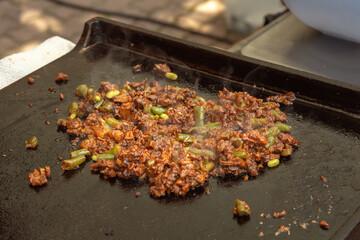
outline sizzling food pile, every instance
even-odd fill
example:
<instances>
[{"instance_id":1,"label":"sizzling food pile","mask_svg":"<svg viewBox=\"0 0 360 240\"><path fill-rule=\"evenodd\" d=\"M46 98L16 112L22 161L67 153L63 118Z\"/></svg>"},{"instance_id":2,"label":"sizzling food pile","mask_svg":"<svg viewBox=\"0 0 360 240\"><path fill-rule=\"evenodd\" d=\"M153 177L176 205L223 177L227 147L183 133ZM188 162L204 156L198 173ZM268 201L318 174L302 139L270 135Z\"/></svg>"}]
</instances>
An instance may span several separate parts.
<instances>
[{"instance_id":1,"label":"sizzling food pile","mask_svg":"<svg viewBox=\"0 0 360 240\"><path fill-rule=\"evenodd\" d=\"M219 92L217 100L205 100L189 89L169 86L161 86L155 81L148 84L146 80L139 82L129 82L121 87L108 82L102 82L98 91L81 84L77 89L77 94L82 97L82 101L69 105L70 118L58 120L58 125L65 128L68 134L77 136L81 141L80 150L73 152L73 159L63 161L63 170L73 169L90 157L97 162L91 165L91 170L99 172L104 178L145 179L151 183L150 192L155 198L171 194L183 196L190 190L204 184L210 176L241 175L246 179L250 176L256 176L265 165L272 167L278 165L281 156L286 157L290 156L298 141L289 134L290 126L283 123L288 119L279 109L279 102L264 102L244 92L231 92L225 89Z\"/></svg>"}]
</instances>

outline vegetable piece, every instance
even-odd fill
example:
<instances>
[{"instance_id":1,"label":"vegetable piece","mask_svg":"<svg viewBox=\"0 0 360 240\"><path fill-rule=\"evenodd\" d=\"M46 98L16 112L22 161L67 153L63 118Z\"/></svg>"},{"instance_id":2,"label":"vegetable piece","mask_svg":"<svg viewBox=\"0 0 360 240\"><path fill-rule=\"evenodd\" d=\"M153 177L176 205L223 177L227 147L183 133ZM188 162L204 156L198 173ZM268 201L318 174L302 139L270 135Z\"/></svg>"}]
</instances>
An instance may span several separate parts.
<instances>
[{"instance_id":1,"label":"vegetable piece","mask_svg":"<svg viewBox=\"0 0 360 240\"><path fill-rule=\"evenodd\" d=\"M216 157L216 155L213 151L205 149L189 148L189 152L193 152L192 153L206 156L211 157Z\"/></svg>"},{"instance_id":2,"label":"vegetable piece","mask_svg":"<svg viewBox=\"0 0 360 240\"><path fill-rule=\"evenodd\" d=\"M159 117L159 115L150 115L150 119L155 120L157 120Z\"/></svg>"},{"instance_id":3,"label":"vegetable piece","mask_svg":"<svg viewBox=\"0 0 360 240\"><path fill-rule=\"evenodd\" d=\"M186 134L180 133L179 132L177 140L185 143L193 143L195 141L194 136Z\"/></svg>"},{"instance_id":4,"label":"vegetable piece","mask_svg":"<svg viewBox=\"0 0 360 240\"><path fill-rule=\"evenodd\" d=\"M77 103L76 102L72 102L70 105L68 111L69 109L69 114L76 114L79 108Z\"/></svg>"},{"instance_id":5,"label":"vegetable piece","mask_svg":"<svg viewBox=\"0 0 360 240\"><path fill-rule=\"evenodd\" d=\"M88 95L93 96L94 96L95 92L95 89L92 87L91 86L88 90Z\"/></svg>"},{"instance_id":6,"label":"vegetable piece","mask_svg":"<svg viewBox=\"0 0 360 240\"><path fill-rule=\"evenodd\" d=\"M277 167L279 164L279 159L275 159L268 161L267 166L268 164L268 167L272 168L273 167Z\"/></svg>"},{"instance_id":7,"label":"vegetable piece","mask_svg":"<svg viewBox=\"0 0 360 240\"><path fill-rule=\"evenodd\" d=\"M108 102L104 104L98 109L102 112L112 112L114 106L114 102Z\"/></svg>"},{"instance_id":8,"label":"vegetable piece","mask_svg":"<svg viewBox=\"0 0 360 240\"><path fill-rule=\"evenodd\" d=\"M77 167L81 164L85 162L86 158L85 155L80 155L80 156L68 160L64 160L62 161L63 165L60 167L64 170L71 170Z\"/></svg>"},{"instance_id":9,"label":"vegetable piece","mask_svg":"<svg viewBox=\"0 0 360 240\"><path fill-rule=\"evenodd\" d=\"M165 77L172 80L177 80L178 77L177 74L171 72L167 72L166 74L165 72Z\"/></svg>"},{"instance_id":10,"label":"vegetable piece","mask_svg":"<svg viewBox=\"0 0 360 240\"><path fill-rule=\"evenodd\" d=\"M160 118L167 120L169 117L167 114L164 113L160 115Z\"/></svg>"},{"instance_id":11,"label":"vegetable piece","mask_svg":"<svg viewBox=\"0 0 360 240\"><path fill-rule=\"evenodd\" d=\"M243 143L243 140L239 137L233 137L229 140L237 147L241 147Z\"/></svg>"},{"instance_id":12,"label":"vegetable piece","mask_svg":"<svg viewBox=\"0 0 360 240\"><path fill-rule=\"evenodd\" d=\"M273 109L272 112L276 120L279 120L280 116L280 115L277 111Z\"/></svg>"},{"instance_id":13,"label":"vegetable piece","mask_svg":"<svg viewBox=\"0 0 360 240\"><path fill-rule=\"evenodd\" d=\"M276 123L276 126L281 130L279 131L288 132L291 130L291 127L288 125L281 123Z\"/></svg>"},{"instance_id":14,"label":"vegetable piece","mask_svg":"<svg viewBox=\"0 0 360 240\"><path fill-rule=\"evenodd\" d=\"M100 102L98 101L102 100L101 94L97 92L96 91L94 98L95 102Z\"/></svg>"},{"instance_id":15,"label":"vegetable piece","mask_svg":"<svg viewBox=\"0 0 360 240\"><path fill-rule=\"evenodd\" d=\"M76 114L74 113L70 115L70 117L71 119L75 119L76 118Z\"/></svg>"},{"instance_id":16,"label":"vegetable piece","mask_svg":"<svg viewBox=\"0 0 360 240\"><path fill-rule=\"evenodd\" d=\"M236 199L235 204L235 208L234 206L233 211L234 215L241 216L249 216L251 214L251 210L248 204L244 201L242 201L238 199Z\"/></svg>"},{"instance_id":17,"label":"vegetable piece","mask_svg":"<svg viewBox=\"0 0 360 240\"><path fill-rule=\"evenodd\" d=\"M100 98L99 101L98 101L94 104L94 108L98 109L98 107L99 109L101 105L102 105L104 101L105 100ZM96 99L96 98L99 96L95 96L95 101Z\"/></svg>"},{"instance_id":18,"label":"vegetable piece","mask_svg":"<svg viewBox=\"0 0 360 240\"><path fill-rule=\"evenodd\" d=\"M151 108L151 112L156 115L160 115L164 113L166 110L165 108L153 106Z\"/></svg>"},{"instance_id":19,"label":"vegetable piece","mask_svg":"<svg viewBox=\"0 0 360 240\"><path fill-rule=\"evenodd\" d=\"M220 122L214 122L212 123L208 123L204 125L206 128L211 129L217 128L221 128L221 126Z\"/></svg>"},{"instance_id":20,"label":"vegetable piece","mask_svg":"<svg viewBox=\"0 0 360 240\"><path fill-rule=\"evenodd\" d=\"M121 122L114 118L108 118L107 117L106 122L109 126L114 127L120 124L121 124Z\"/></svg>"},{"instance_id":21,"label":"vegetable piece","mask_svg":"<svg viewBox=\"0 0 360 240\"><path fill-rule=\"evenodd\" d=\"M33 136L33 137L26 141L25 140L26 148L33 148L33 149L37 147L38 142L38 138L37 140L36 136Z\"/></svg>"},{"instance_id":22,"label":"vegetable piece","mask_svg":"<svg viewBox=\"0 0 360 240\"><path fill-rule=\"evenodd\" d=\"M93 155L92 158L93 161L97 161L102 159L107 160L113 160L115 156L111 154L107 153L103 154L101 154Z\"/></svg>"},{"instance_id":23,"label":"vegetable piece","mask_svg":"<svg viewBox=\"0 0 360 240\"><path fill-rule=\"evenodd\" d=\"M114 90L107 92L106 95L107 98L111 99L120 94L120 91L118 90Z\"/></svg>"},{"instance_id":24,"label":"vegetable piece","mask_svg":"<svg viewBox=\"0 0 360 240\"><path fill-rule=\"evenodd\" d=\"M280 130L277 126L272 126L274 127L269 128L266 133L267 138L271 137L275 137L278 136L281 131Z\"/></svg>"},{"instance_id":25,"label":"vegetable piece","mask_svg":"<svg viewBox=\"0 0 360 240\"><path fill-rule=\"evenodd\" d=\"M98 118L98 120L101 125L102 126L107 129L112 129L112 128L104 119L100 118Z\"/></svg>"},{"instance_id":26,"label":"vegetable piece","mask_svg":"<svg viewBox=\"0 0 360 240\"><path fill-rule=\"evenodd\" d=\"M88 92L88 88L86 84L82 84L80 85L76 88L77 92L78 95L84 98L86 98Z\"/></svg>"},{"instance_id":27,"label":"vegetable piece","mask_svg":"<svg viewBox=\"0 0 360 240\"><path fill-rule=\"evenodd\" d=\"M194 109L194 119L197 127L198 126L204 126L205 110L206 109L202 106L195 106Z\"/></svg>"},{"instance_id":28,"label":"vegetable piece","mask_svg":"<svg viewBox=\"0 0 360 240\"><path fill-rule=\"evenodd\" d=\"M212 162L209 162L205 165L204 170L208 172L212 170L215 166L216 165Z\"/></svg>"},{"instance_id":29,"label":"vegetable piece","mask_svg":"<svg viewBox=\"0 0 360 240\"><path fill-rule=\"evenodd\" d=\"M119 145L115 144L113 148L107 151L106 154L110 154L116 156L114 155L118 155L121 150L121 147Z\"/></svg>"},{"instance_id":30,"label":"vegetable piece","mask_svg":"<svg viewBox=\"0 0 360 240\"><path fill-rule=\"evenodd\" d=\"M65 119L58 119L57 123L56 124L57 126L61 126L67 123L69 121Z\"/></svg>"},{"instance_id":31,"label":"vegetable piece","mask_svg":"<svg viewBox=\"0 0 360 240\"><path fill-rule=\"evenodd\" d=\"M124 84L121 89L125 90L127 92L131 91L132 89L129 85L125 84Z\"/></svg>"},{"instance_id":32,"label":"vegetable piece","mask_svg":"<svg viewBox=\"0 0 360 240\"><path fill-rule=\"evenodd\" d=\"M267 124L267 119L265 118L250 118L250 122L252 126L252 127L257 128L255 127L260 127Z\"/></svg>"},{"instance_id":33,"label":"vegetable piece","mask_svg":"<svg viewBox=\"0 0 360 240\"><path fill-rule=\"evenodd\" d=\"M86 149L81 149L74 151L70 153L70 158L72 159L78 157L82 155L90 155L90 151Z\"/></svg>"},{"instance_id":34,"label":"vegetable piece","mask_svg":"<svg viewBox=\"0 0 360 240\"><path fill-rule=\"evenodd\" d=\"M272 136L271 135L268 139L267 137L267 144L265 146L266 149L268 149L273 145L275 144L276 140L276 138Z\"/></svg>"},{"instance_id":35,"label":"vegetable piece","mask_svg":"<svg viewBox=\"0 0 360 240\"><path fill-rule=\"evenodd\" d=\"M237 151L234 151L234 157L238 157L243 159L247 159L248 157L247 151L245 149L241 149Z\"/></svg>"}]
</instances>

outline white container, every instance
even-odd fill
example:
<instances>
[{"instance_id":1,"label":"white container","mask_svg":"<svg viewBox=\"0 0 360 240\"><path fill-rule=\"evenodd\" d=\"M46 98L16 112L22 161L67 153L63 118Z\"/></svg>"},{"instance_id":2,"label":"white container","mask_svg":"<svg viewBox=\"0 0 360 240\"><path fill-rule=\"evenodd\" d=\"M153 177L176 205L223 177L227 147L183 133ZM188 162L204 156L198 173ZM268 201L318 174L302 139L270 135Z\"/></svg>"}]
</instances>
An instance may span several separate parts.
<instances>
[{"instance_id":1,"label":"white container","mask_svg":"<svg viewBox=\"0 0 360 240\"><path fill-rule=\"evenodd\" d=\"M301 20L308 25L326 34L337 37L360 43L360 0L284 0L289 9Z\"/></svg>"},{"instance_id":2,"label":"white container","mask_svg":"<svg viewBox=\"0 0 360 240\"><path fill-rule=\"evenodd\" d=\"M278 13L286 9L285 8L280 0L225 0L226 8L226 20L228 28L232 30L245 34L249 34L255 29L263 25L264 23L264 17L269 14L273 14Z\"/></svg>"}]
</instances>

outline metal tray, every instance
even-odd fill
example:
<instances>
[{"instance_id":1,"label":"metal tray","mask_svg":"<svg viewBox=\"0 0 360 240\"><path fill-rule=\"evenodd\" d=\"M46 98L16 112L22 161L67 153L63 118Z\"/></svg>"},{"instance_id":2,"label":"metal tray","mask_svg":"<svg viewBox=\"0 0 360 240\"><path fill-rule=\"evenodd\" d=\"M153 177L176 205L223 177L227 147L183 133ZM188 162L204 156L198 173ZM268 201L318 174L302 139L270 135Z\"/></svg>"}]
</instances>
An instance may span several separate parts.
<instances>
[{"instance_id":1,"label":"metal tray","mask_svg":"<svg viewBox=\"0 0 360 240\"><path fill-rule=\"evenodd\" d=\"M176 39L171 37L100 18L96 18L87 22L82 35L75 49L68 54L31 74L36 80L35 85L28 85L25 77L0 91L0 146L0 239L100 239L112 236L117 239L255 239L260 231L264 232L264 239L273 239L279 225L290 226L291 239L355 239L359 229L355 227L360 219L360 168L359 164L360 128L359 88L332 80L291 70L268 63L246 58L239 58L236 54ZM290 159L274 169L267 169L257 177L245 182L239 179L223 179L211 178L206 187L212 191L210 195L204 194L204 188L198 188L182 198L172 196L159 199L151 198L148 193L148 184L134 181L107 181L89 172L90 162L71 172L62 172L57 156L67 158L69 152L75 149L65 133L57 131L56 120L67 116L67 106L75 99L74 90L80 83L93 84L97 88L102 80L122 84L126 81L154 80L155 76L150 71L152 64L165 61L180 77L177 82L160 79L161 83L191 88L206 98L215 98L217 91L225 87L234 91L246 91L258 97L264 97L279 92L292 91L296 93L297 99L292 106L282 107L289 117L289 124L293 127L292 134L300 141L299 148ZM39 189L28 186L27 175L33 168L48 165L52 168L52 176L47 185ZM233 219L232 210L236 198L247 201L251 207L252 213L249 219ZM24 141L34 135L40 140L37 150L25 150ZM54 78L59 71L70 75L69 83L62 85L55 85ZM283 219L268 219L260 216L261 213L270 214L285 209L288 213ZM134 76L130 67L137 63L143 63L147 70ZM322 219L330 224L330 230L321 230L318 223ZM55 87L57 92L51 95L48 89L51 85ZM328 184L321 183L320 176L328 177ZM281 233L277 239L289 239L286 233ZM307 229L302 229L298 224L308 222ZM64 101L59 100L59 92L65 95ZM138 198L134 197L137 191L144 194ZM54 113L55 108L60 108L61 112ZM44 124L45 120L50 120L50 125Z\"/></svg>"}]
</instances>

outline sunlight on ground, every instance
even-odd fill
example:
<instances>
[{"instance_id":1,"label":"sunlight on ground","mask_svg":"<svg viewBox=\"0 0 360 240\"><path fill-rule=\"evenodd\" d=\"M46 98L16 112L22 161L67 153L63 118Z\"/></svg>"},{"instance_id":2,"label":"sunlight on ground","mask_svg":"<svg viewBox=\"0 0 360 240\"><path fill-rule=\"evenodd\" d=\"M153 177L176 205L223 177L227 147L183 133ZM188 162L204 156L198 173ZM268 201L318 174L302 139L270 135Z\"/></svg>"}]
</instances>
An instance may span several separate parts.
<instances>
[{"instance_id":1,"label":"sunlight on ground","mask_svg":"<svg viewBox=\"0 0 360 240\"><path fill-rule=\"evenodd\" d=\"M40 10L34 9L24 9L19 18L21 23L25 25L28 25L33 27L40 32L53 31L51 32L60 33L64 30L60 22L56 18L49 16L44 15Z\"/></svg>"},{"instance_id":2,"label":"sunlight on ground","mask_svg":"<svg viewBox=\"0 0 360 240\"><path fill-rule=\"evenodd\" d=\"M27 51L37 46L42 42L38 41L33 41L31 42L30 42L26 44L22 45L19 49L16 50L19 52Z\"/></svg>"}]
</instances>

